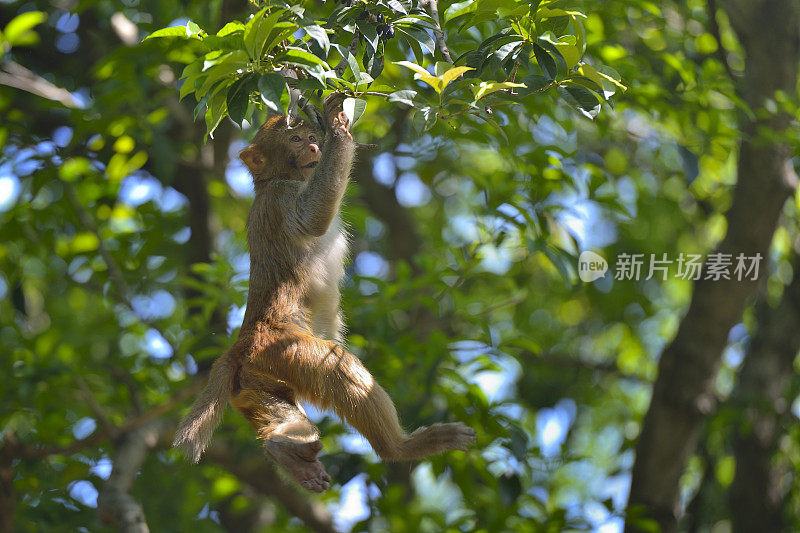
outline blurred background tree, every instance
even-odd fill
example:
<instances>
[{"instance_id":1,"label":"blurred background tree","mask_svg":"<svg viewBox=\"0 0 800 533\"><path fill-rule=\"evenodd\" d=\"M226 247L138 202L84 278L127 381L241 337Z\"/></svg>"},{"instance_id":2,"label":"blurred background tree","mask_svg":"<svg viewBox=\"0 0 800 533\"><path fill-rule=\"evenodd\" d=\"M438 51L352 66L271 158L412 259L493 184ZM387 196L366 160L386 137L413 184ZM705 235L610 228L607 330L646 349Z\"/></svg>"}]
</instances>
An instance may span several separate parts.
<instances>
[{"instance_id":1,"label":"blurred background tree","mask_svg":"<svg viewBox=\"0 0 800 533\"><path fill-rule=\"evenodd\" d=\"M520 531L629 530L795 530L800 528L800 492L794 478L800 452L795 356L800 346L797 265L798 220L792 155L800 145L797 126L798 4L790 0L654 2L632 0L597 3L502 0L451 2L320 2L267 6L260 2L0 1L0 323L0 531L186 531ZM335 88L350 94L357 141L379 145L359 156L343 213L352 235L352 256L344 289L349 345L392 394L408 427L453 417L478 429L479 444L467 454L451 453L410 465L380 464L365 442L329 413L310 410L325 436L323 461L336 484L322 496L309 495L280 477L263 455L243 419L231 411L201 465L191 467L167 447L176 421L241 322L249 264L243 230L253 188L236 156L268 110L293 108L289 85L312 99ZM676 274L679 254L709 254L715 251L763 255L759 282L681 280ZM624 253L671 258L670 275L614 280L615 258ZM589 248L604 254L613 269L593 284L578 281L576 256Z\"/></svg>"}]
</instances>

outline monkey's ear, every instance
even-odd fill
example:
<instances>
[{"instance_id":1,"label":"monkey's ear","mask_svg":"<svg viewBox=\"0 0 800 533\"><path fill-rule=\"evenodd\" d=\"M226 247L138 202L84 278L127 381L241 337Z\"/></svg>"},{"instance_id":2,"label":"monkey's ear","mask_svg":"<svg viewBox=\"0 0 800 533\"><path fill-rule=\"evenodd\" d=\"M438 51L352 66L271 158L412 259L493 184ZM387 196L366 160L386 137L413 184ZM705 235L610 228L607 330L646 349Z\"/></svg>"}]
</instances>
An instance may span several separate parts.
<instances>
[{"instance_id":1,"label":"monkey's ear","mask_svg":"<svg viewBox=\"0 0 800 533\"><path fill-rule=\"evenodd\" d=\"M252 175L256 176L263 168L266 160L261 150L255 145L252 144L240 152L239 156L249 170Z\"/></svg>"}]
</instances>

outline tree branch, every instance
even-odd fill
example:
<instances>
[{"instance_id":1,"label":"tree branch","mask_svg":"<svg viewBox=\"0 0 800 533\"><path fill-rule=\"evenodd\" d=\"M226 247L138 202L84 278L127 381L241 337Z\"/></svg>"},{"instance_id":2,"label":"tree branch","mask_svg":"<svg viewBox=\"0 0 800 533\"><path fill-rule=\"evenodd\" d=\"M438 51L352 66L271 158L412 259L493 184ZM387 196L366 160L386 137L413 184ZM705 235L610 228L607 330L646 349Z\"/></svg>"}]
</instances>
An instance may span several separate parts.
<instances>
[{"instance_id":1,"label":"tree branch","mask_svg":"<svg viewBox=\"0 0 800 533\"><path fill-rule=\"evenodd\" d=\"M159 441L160 434L166 425L166 421L153 421L124 434L120 437L113 460L113 470L99 492L98 501L98 513L102 522L124 533L149 533L142 506L129 494L141 466L145 459L149 449L155 447Z\"/></svg>"},{"instance_id":2,"label":"tree branch","mask_svg":"<svg viewBox=\"0 0 800 533\"><path fill-rule=\"evenodd\" d=\"M435 28L433 31L436 44L439 49L444 60L452 64L453 62L451 55L447 46L446 42L440 23L440 19L438 9L438 0L423 0L423 5L428 7L428 9L435 23Z\"/></svg>"},{"instance_id":3,"label":"tree branch","mask_svg":"<svg viewBox=\"0 0 800 533\"><path fill-rule=\"evenodd\" d=\"M242 460L227 446L218 440L205 452L205 457L221 466L262 494L277 501L291 513L298 518L312 530L319 533L335 533L332 517L328 510L318 502L301 493L297 487L283 479L274 465L265 458Z\"/></svg>"},{"instance_id":4,"label":"tree branch","mask_svg":"<svg viewBox=\"0 0 800 533\"><path fill-rule=\"evenodd\" d=\"M0 85L4 85L22 90L49 100L58 102L69 108L82 108L81 103L67 90L55 85L19 64L13 61L7 61L2 64L0 72Z\"/></svg>"}]
</instances>

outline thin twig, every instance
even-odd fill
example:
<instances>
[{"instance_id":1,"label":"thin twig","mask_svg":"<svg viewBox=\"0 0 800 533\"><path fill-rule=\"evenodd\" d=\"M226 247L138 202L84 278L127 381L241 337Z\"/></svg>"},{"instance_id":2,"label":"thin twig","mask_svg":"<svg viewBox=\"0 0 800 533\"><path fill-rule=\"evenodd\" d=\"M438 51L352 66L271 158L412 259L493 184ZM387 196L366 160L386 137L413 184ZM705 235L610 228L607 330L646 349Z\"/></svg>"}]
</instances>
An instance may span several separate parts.
<instances>
[{"instance_id":1,"label":"thin twig","mask_svg":"<svg viewBox=\"0 0 800 533\"><path fill-rule=\"evenodd\" d=\"M85 380L77 373L74 378L80 389L85 401L108 435L113 439L117 434L117 428L111 423L98 403Z\"/></svg>"},{"instance_id":2,"label":"thin twig","mask_svg":"<svg viewBox=\"0 0 800 533\"><path fill-rule=\"evenodd\" d=\"M129 399L134 408L134 412L139 415L145 412L139 393L133 380L130 374L121 368L111 365L108 366L111 373L126 386L129 393Z\"/></svg>"},{"instance_id":3,"label":"thin twig","mask_svg":"<svg viewBox=\"0 0 800 533\"><path fill-rule=\"evenodd\" d=\"M385 93L374 91L365 91L363 92L357 92L358 96L376 96L380 97L387 98L391 95Z\"/></svg>"}]
</instances>

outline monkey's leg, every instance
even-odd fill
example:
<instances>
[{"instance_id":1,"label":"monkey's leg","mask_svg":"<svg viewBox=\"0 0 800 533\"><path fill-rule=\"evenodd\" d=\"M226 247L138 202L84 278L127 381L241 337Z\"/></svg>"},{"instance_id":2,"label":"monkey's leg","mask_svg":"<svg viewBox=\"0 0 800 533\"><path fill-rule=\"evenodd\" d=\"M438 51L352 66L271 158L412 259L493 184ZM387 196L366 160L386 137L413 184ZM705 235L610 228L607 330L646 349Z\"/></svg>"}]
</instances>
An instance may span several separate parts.
<instances>
[{"instance_id":1,"label":"monkey's leg","mask_svg":"<svg viewBox=\"0 0 800 533\"><path fill-rule=\"evenodd\" d=\"M331 479L316 456L322 447L318 430L295 401L294 394L290 389L275 382L260 379L251 384L259 387L240 390L231 400L232 405L244 415L255 429L258 437L264 441L265 449L270 457L304 488L313 492L322 492L328 489Z\"/></svg>"},{"instance_id":2,"label":"monkey's leg","mask_svg":"<svg viewBox=\"0 0 800 533\"><path fill-rule=\"evenodd\" d=\"M282 380L292 386L299 396L322 408L332 408L366 438L380 457L385 460L399 461L416 459L445 450L466 450L467 445L475 441L475 431L459 423L438 424L418 429L408 436L401 428L394 405L388 395L373 378L357 357L332 342L320 340L300 332L291 332L276 339L261 351L244 362L246 371Z\"/></svg>"}]
</instances>

